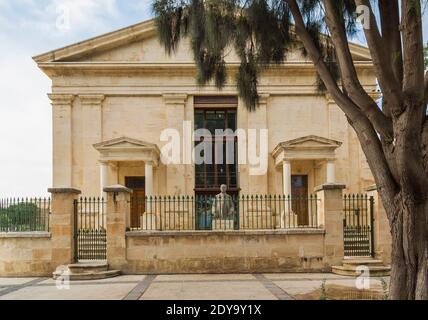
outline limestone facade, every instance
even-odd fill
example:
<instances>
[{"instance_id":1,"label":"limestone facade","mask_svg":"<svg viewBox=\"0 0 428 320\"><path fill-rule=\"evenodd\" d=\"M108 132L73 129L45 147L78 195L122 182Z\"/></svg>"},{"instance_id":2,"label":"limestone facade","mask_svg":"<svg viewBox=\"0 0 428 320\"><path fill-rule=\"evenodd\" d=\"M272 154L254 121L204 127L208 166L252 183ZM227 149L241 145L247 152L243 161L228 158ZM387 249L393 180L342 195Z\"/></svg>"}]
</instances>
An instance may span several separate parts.
<instances>
[{"instance_id":1,"label":"limestone facade","mask_svg":"<svg viewBox=\"0 0 428 320\"><path fill-rule=\"evenodd\" d=\"M195 82L195 69L188 41L183 41L176 55L166 55L157 40L153 21L147 21L137 25L35 57L36 64L53 80L51 97L53 112L53 188L73 187L81 190L85 196L103 196L102 188L117 184L126 185L126 177L146 177L146 195L193 195L195 186L195 166L191 164L166 164L161 161L160 150L169 142L161 141L162 131L168 128L177 130L183 138L182 148L193 144L192 136L185 136L185 121L194 128L195 112L194 98L202 96L237 96L233 79L238 63L236 55L232 53L227 57L229 80L223 90L219 92L212 84L200 89ZM260 80L260 106L256 112L249 113L241 100L237 104L237 128L242 129L268 129L268 174L250 175L251 164L239 164L239 186L241 194L288 194L291 175L308 175L308 193L320 184L339 182L346 185L346 192L361 193L374 182L357 138L342 112L329 96L318 92L315 85L315 73L312 63L306 60L297 52L292 52L284 65L269 67ZM351 45L359 77L368 93L375 95L376 81L368 49L357 45Z\"/></svg>"}]
</instances>

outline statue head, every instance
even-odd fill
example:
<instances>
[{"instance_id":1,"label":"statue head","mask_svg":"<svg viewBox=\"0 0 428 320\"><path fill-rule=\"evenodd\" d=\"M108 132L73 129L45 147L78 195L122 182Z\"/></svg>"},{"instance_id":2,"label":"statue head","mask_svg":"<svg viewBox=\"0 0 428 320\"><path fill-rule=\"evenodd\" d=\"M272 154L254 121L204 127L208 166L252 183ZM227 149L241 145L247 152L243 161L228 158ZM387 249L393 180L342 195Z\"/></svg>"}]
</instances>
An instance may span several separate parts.
<instances>
[{"instance_id":1,"label":"statue head","mask_svg":"<svg viewBox=\"0 0 428 320\"><path fill-rule=\"evenodd\" d=\"M220 188L222 194L225 194L227 191L227 185L223 184L222 184Z\"/></svg>"}]
</instances>

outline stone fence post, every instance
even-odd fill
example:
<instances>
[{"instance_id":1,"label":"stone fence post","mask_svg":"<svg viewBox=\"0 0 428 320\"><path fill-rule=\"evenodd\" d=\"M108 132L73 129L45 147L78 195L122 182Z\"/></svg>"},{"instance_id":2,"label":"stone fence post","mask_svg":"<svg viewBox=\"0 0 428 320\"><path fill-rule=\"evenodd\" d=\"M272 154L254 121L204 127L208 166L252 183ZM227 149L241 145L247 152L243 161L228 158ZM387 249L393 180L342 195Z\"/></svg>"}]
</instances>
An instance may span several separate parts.
<instances>
[{"instance_id":1,"label":"stone fence post","mask_svg":"<svg viewBox=\"0 0 428 320\"><path fill-rule=\"evenodd\" d=\"M113 269L122 271L127 268L126 239L126 233L130 225L130 195L132 194L132 190L120 185L117 185L109 187L103 189L107 196L106 208L107 226L107 260L110 268Z\"/></svg>"},{"instance_id":2,"label":"stone fence post","mask_svg":"<svg viewBox=\"0 0 428 320\"><path fill-rule=\"evenodd\" d=\"M318 206L318 223L320 228L324 228L326 232L324 243L324 262L330 266L341 265L344 257L344 242L343 221L344 217L343 210L343 191L347 186L340 184L326 184L315 188L316 195L319 201Z\"/></svg>"},{"instance_id":3,"label":"stone fence post","mask_svg":"<svg viewBox=\"0 0 428 320\"><path fill-rule=\"evenodd\" d=\"M52 195L51 206L51 215L50 222L52 238L51 236L52 252L52 265L55 269L60 266L67 265L75 262L74 257L74 201L77 200L81 192L80 190L69 188L53 188L48 190Z\"/></svg>"},{"instance_id":4,"label":"stone fence post","mask_svg":"<svg viewBox=\"0 0 428 320\"><path fill-rule=\"evenodd\" d=\"M374 224L374 238L375 258L382 260L386 264L390 264L391 262L392 241L391 230L388 218L381 199L377 189L376 184L366 189L368 197L373 197L374 201L374 210L373 214Z\"/></svg>"}]
</instances>

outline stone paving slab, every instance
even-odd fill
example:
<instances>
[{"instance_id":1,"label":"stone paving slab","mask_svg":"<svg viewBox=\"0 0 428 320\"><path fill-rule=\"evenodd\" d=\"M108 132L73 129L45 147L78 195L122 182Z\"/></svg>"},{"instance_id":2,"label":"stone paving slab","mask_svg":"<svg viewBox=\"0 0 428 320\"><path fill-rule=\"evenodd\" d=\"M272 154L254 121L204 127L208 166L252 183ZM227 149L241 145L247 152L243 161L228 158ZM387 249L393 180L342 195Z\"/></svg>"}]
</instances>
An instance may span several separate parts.
<instances>
[{"instance_id":1,"label":"stone paving slab","mask_svg":"<svg viewBox=\"0 0 428 320\"><path fill-rule=\"evenodd\" d=\"M293 274L264 274L264 275L267 279L274 280L281 280L285 281L292 280L299 280L303 281L312 280L319 280L323 281L324 279L326 280L333 279L337 280L338 279L350 279L350 277L332 274L312 273L297 273Z\"/></svg>"},{"instance_id":2,"label":"stone paving slab","mask_svg":"<svg viewBox=\"0 0 428 320\"><path fill-rule=\"evenodd\" d=\"M160 275L156 277L155 282L181 282L192 281L190 282L197 281L257 281L252 274L198 274L196 275Z\"/></svg>"},{"instance_id":3,"label":"stone paving slab","mask_svg":"<svg viewBox=\"0 0 428 320\"><path fill-rule=\"evenodd\" d=\"M28 283L37 279L38 278L0 278L0 287L9 286L13 286L22 285L26 283Z\"/></svg>"},{"instance_id":4,"label":"stone paving slab","mask_svg":"<svg viewBox=\"0 0 428 320\"><path fill-rule=\"evenodd\" d=\"M322 281L314 280L316 281L293 281L289 280L291 281L274 281L275 284L279 287L285 291L290 295L293 296L297 294L304 294L312 292L320 288L322 284Z\"/></svg>"},{"instance_id":5,"label":"stone paving slab","mask_svg":"<svg viewBox=\"0 0 428 320\"><path fill-rule=\"evenodd\" d=\"M115 284L119 283L120 284L137 284L145 279L146 276L142 275L124 275L126 276L121 276L113 278L95 280L85 281L74 281L70 284L75 285L90 285ZM52 279L47 279L39 284L40 286L51 285L56 285L56 281Z\"/></svg>"},{"instance_id":6,"label":"stone paving slab","mask_svg":"<svg viewBox=\"0 0 428 320\"><path fill-rule=\"evenodd\" d=\"M294 299L297 294L306 296L320 289L325 278L327 286L336 286L348 288L353 291L356 287L356 278L340 276L329 274L252 274L199 274L197 275L162 275L158 276L126 275L115 278L99 280L70 282L70 290L59 290L56 286L56 281L44 278L0 278L0 300L136 300L254 300L287 300ZM382 292L382 283L380 278L371 278L372 289ZM318 300L318 293L309 296ZM390 278L385 278L388 282Z\"/></svg>"},{"instance_id":7,"label":"stone paving slab","mask_svg":"<svg viewBox=\"0 0 428 320\"><path fill-rule=\"evenodd\" d=\"M0 300L122 300L138 283L138 281L131 281L119 282L124 280L119 277L112 282L99 283L98 281L90 281L83 283L71 282L69 290L59 290L56 286L54 281L49 279L33 286L21 288L6 295L0 296ZM0 278L0 283L2 282Z\"/></svg>"},{"instance_id":8,"label":"stone paving slab","mask_svg":"<svg viewBox=\"0 0 428 320\"><path fill-rule=\"evenodd\" d=\"M272 294L260 283L256 281L254 282L235 282L230 281L226 282L221 282L185 283L170 283L154 282L143 296L141 300L156 300L160 299L169 300L191 300L195 299L204 300L276 300L276 297Z\"/></svg>"}]
</instances>

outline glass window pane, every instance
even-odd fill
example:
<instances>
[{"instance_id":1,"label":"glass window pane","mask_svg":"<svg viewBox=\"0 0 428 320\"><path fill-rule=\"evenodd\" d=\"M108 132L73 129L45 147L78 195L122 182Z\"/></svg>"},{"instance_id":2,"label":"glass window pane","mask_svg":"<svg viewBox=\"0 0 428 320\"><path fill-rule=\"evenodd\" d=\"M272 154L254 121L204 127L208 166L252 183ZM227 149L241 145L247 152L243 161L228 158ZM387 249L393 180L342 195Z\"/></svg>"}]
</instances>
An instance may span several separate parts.
<instances>
[{"instance_id":1,"label":"glass window pane","mask_svg":"<svg viewBox=\"0 0 428 320\"><path fill-rule=\"evenodd\" d=\"M228 119L227 128L232 130L235 131L236 131L237 127L237 116L236 111L229 111L228 114Z\"/></svg>"},{"instance_id":2,"label":"glass window pane","mask_svg":"<svg viewBox=\"0 0 428 320\"><path fill-rule=\"evenodd\" d=\"M203 111L199 110L196 110L195 113L195 130L202 129L203 129L204 123L204 115Z\"/></svg>"}]
</instances>

